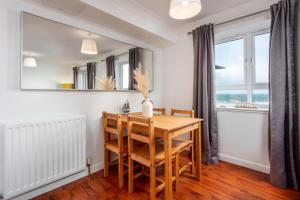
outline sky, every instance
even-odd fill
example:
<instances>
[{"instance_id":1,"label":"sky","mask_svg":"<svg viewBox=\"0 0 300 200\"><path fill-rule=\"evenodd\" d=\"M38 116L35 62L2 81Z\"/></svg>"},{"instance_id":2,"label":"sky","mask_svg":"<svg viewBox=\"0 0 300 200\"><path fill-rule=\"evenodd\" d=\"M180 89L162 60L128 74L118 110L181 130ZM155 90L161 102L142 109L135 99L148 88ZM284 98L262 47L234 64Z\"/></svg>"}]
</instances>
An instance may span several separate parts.
<instances>
[{"instance_id":1,"label":"sky","mask_svg":"<svg viewBox=\"0 0 300 200\"><path fill-rule=\"evenodd\" d=\"M243 84L245 83L244 76L244 62L245 58L244 53L244 38L216 45L216 65L227 67L224 69L216 70L216 85L219 86L230 85ZM255 77L257 83L264 83L268 82L268 76L269 54L269 40L270 34L269 33L265 34L262 34L255 36L255 52L254 56L255 62Z\"/></svg>"}]
</instances>

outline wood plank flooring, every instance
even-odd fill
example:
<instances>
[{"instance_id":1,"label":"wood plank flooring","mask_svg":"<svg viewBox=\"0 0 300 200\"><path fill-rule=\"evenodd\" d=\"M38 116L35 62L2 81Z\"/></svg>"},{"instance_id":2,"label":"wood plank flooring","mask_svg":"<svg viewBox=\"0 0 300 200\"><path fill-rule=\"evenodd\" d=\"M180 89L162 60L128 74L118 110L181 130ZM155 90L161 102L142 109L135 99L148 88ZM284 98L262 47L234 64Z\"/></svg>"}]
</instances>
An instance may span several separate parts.
<instances>
[{"instance_id":1,"label":"wood plank flooring","mask_svg":"<svg viewBox=\"0 0 300 200\"><path fill-rule=\"evenodd\" d=\"M289 189L281 189L274 187L268 183L268 175L231 164L223 162L220 162L220 164L207 166L203 166L203 172L202 181L200 182L190 178L186 175L181 176L178 189L173 194L173 199L180 200L190 200L194 199L205 200L254 200L258 199L277 200L300 200L300 192ZM113 199L111 200L125 199L140 200L149 199L149 180L146 178L141 178L135 182L135 192L131 194L128 194L127 189L127 183L123 189L118 189L117 176L117 168L113 168L110 172L108 178L103 178L103 171L92 174L90 178L86 177L77 181L42 195L33 200L106 200ZM158 196L158 199L163 199L164 195L162 191Z\"/></svg>"}]
</instances>

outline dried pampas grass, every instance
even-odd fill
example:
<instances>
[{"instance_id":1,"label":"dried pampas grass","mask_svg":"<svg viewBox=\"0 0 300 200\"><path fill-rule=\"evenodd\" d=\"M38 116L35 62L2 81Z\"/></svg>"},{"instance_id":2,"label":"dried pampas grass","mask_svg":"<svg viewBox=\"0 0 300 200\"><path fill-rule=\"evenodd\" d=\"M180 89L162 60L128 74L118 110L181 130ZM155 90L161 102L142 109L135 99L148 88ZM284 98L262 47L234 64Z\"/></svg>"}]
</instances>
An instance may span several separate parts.
<instances>
[{"instance_id":1,"label":"dried pampas grass","mask_svg":"<svg viewBox=\"0 0 300 200\"><path fill-rule=\"evenodd\" d=\"M113 80L112 76L108 76L110 77L107 77L103 79L101 79L97 77L95 77L98 82L99 82L100 88L100 89L105 90L115 90L116 86L115 80Z\"/></svg>"},{"instance_id":2,"label":"dried pampas grass","mask_svg":"<svg viewBox=\"0 0 300 200\"><path fill-rule=\"evenodd\" d=\"M147 77L147 73L143 74L142 69L141 63L139 63L138 68L134 70L133 74L134 74L133 78L134 78L137 83L138 84L134 84L136 85L134 86L136 90L140 91L143 95L145 99L147 99L149 95L148 81Z\"/></svg>"}]
</instances>

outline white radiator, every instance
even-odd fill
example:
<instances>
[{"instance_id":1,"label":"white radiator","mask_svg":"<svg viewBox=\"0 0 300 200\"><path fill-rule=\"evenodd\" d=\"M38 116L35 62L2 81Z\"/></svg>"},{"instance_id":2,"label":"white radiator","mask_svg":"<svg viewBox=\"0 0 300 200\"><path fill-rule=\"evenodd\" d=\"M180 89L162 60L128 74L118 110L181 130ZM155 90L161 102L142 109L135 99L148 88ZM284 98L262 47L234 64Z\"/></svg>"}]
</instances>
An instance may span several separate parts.
<instances>
[{"instance_id":1,"label":"white radiator","mask_svg":"<svg viewBox=\"0 0 300 200\"><path fill-rule=\"evenodd\" d=\"M0 135L0 166L0 193L6 200L58 180L84 170L86 165L86 132L85 117L82 115L67 116L50 119L29 120L20 122L6 122L1 124Z\"/></svg>"}]
</instances>

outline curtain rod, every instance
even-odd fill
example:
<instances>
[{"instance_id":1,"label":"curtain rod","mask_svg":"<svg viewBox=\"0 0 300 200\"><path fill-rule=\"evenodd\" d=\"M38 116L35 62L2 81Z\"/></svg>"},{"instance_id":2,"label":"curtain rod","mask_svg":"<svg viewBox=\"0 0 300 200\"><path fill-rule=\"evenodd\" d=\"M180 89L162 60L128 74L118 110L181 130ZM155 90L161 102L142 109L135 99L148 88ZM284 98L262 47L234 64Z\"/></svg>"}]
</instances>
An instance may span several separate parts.
<instances>
[{"instance_id":1,"label":"curtain rod","mask_svg":"<svg viewBox=\"0 0 300 200\"><path fill-rule=\"evenodd\" d=\"M77 65L77 67L82 68L82 67L86 67L87 65L88 64L85 64L81 65ZM120 54L114 56L116 57L127 54L130 52L127 52ZM107 59L102 59L101 62L103 62ZM96 63L98 63L97 61Z\"/></svg>"},{"instance_id":2,"label":"curtain rod","mask_svg":"<svg viewBox=\"0 0 300 200\"><path fill-rule=\"evenodd\" d=\"M233 22L243 19L253 16L263 13L268 12L266 11L270 11L270 9L264 9L266 10L262 10L257 12L242 16L238 18L233 19L226 21L215 24L215 26L218 26ZM188 32L188 35L191 35L192 33L192 31Z\"/></svg>"},{"instance_id":3,"label":"curtain rod","mask_svg":"<svg viewBox=\"0 0 300 200\"><path fill-rule=\"evenodd\" d=\"M76 67L83 68L83 67L87 67L87 65L85 64L81 65L77 65Z\"/></svg>"},{"instance_id":4,"label":"curtain rod","mask_svg":"<svg viewBox=\"0 0 300 200\"><path fill-rule=\"evenodd\" d=\"M130 52L126 52L124 53L123 53L116 55L113 56L118 57L122 55L128 54ZM102 59L101 62L107 61L106 60L106 59Z\"/></svg>"},{"instance_id":5,"label":"curtain rod","mask_svg":"<svg viewBox=\"0 0 300 200\"><path fill-rule=\"evenodd\" d=\"M76 67L82 68L87 67L87 64L82 64L84 65L77 65ZM95 63L99 63L97 62L95 62ZM94 62L93 62L93 63L94 63Z\"/></svg>"}]
</instances>

